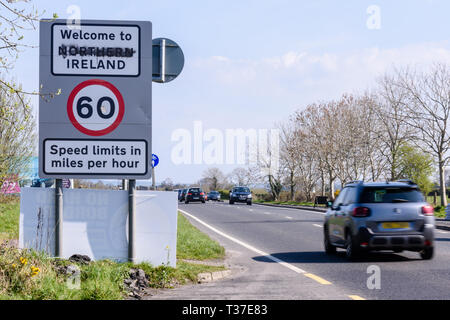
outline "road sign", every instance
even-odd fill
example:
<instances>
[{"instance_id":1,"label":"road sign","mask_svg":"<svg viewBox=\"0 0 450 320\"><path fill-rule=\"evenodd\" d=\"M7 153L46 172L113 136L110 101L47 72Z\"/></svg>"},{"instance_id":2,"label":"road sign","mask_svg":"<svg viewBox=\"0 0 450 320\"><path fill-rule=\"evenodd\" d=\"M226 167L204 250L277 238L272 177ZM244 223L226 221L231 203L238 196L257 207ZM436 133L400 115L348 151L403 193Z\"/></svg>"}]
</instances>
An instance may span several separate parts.
<instances>
[{"instance_id":1,"label":"road sign","mask_svg":"<svg viewBox=\"0 0 450 320\"><path fill-rule=\"evenodd\" d=\"M152 155L152 166L155 167L159 164L159 157L157 155L153 154Z\"/></svg>"},{"instance_id":2,"label":"road sign","mask_svg":"<svg viewBox=\"0 0 450 320\"><path fill-rule=\"evenodd\" d=\"M123 97L117 88L108 81L97 79L92 79L83 82L76 86L70 94L67 105L67 111L69 118L74 126L81 132L91 136L101 136L111 132L121 123L125 111Z\"/></svg>"},{"instance_id":3,"label":"road sign","mask_svg":"<svg viewBox=\"0 0 450 320\"><path fill-rule=\"evenodd\" d=\"M152 68L153 72L153 81L161 83L169 82L176 78L181 72L184 66L184 55L181 49L178 44L174 41L166 38L158 38L153 40L153 64Z\"/></svg>"},{"instance_id":4,"label":"road sign","mask_svg":"<svg viewBox=\"0 0 450 320\"><path fill-rule=\"evenodd\" d=\"M71 187L71 183L70 179L62 179L62 184L63 188L69 188Z\"/></svg>"},{"instance_id":5,"label":"road sign","mask_svg":"<svg viewBox=\"0 0 450 320\"><path fill-rule=\"evenodd\" d=\"M152 26L150 22L142 21L121 21L81 20L79 30L66 24L66 20L46 20L40 22L40 81L42 94L61 93L51 98L40 99L39 112L39 177L44 178L88 178L109 179L113 178L130 179L149 179L151 175L151 140L152 44L146 39L152 39Z\"/></svg>"}]
</instances>

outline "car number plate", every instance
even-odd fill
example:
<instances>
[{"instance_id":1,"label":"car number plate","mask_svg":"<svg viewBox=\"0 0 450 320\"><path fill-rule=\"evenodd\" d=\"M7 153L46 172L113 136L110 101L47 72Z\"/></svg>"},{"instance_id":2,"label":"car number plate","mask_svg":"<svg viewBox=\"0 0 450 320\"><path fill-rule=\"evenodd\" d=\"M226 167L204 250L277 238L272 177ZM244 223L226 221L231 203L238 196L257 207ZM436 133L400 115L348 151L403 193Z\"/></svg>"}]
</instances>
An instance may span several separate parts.
<instances>
[{"instance_id":1,"label":"car number plate","mask_svg":"<svg viewBox=\"0 0 450 320\"><path fill-rule=\"evenodd\" d=\"M385 229L404 229L409 228L409 223L407 222L386 222L382 223L382 228Z\"/></svg>"},{"instance_id":2,"label":"car number plate","mask_svg":"<svg viewBox=\"0 0 450 320\"><path fill-rule=\"evenodd\" d=\"M193 199L199 199L199 197L193 197Z\"/></svg>"}]
</instances>

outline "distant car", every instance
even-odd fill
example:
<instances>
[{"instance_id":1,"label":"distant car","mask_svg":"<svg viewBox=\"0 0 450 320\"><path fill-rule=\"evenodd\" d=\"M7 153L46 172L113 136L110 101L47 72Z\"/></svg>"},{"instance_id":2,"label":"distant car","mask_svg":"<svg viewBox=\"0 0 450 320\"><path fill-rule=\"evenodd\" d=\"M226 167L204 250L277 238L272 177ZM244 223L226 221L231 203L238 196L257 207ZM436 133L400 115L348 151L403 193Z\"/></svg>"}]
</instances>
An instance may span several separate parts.
<instances>
[{"instance_id":1,"label":"distant car","mask_svg":"<svg viewBox=\"0 0 450 320\"><path fill-rule=\"evenodd\" d=\"M212 191L207 194L207 198L208 202L209 200L216 201L220 201L221 195L218 191Z\"/></svg>"},{"instance_id":2,"label":"distant car","mask_svg":"<svg viewBox=\"0 0 450 320\"><path fill-rule=\"evenodd\" d=\"M54 183L54 179L48 178L40 178L36 179L33 179L31 185L31 187L43 187L48 188L52 187Z\"/></svg>"},{"instance_id":3,"label":"distant car","mask_svg":"<svg viewBox=\"0 0 450 320\"><path fill-rule=\"evenodd\" d=\"M201 188L197 187L192 187L188 189L187 188L187 192L185 196L185 203L188 204L189 202L200 201L203 203L205 203L205 194Z\"/></svg>"},{"instance_id":4,"label":"distant car","mask_svg":"<svg viewBox=\"0 0 450 320\"><path fill-rule=\"evenodd\" d=\"M185 197L187 190L188 189L180 189L178 193L178 199L180 202L185 201Z\"/></svg>"},{"instance_id":5,"label":"distant car","mask_svg":"<svg viewBox=\"0 0 450 320\"><path fill-rule=\"evenodd\" d=\"M229 200L229 204L233 204L236 202L244 202L248 205L252 205L252 195L250 189L247 187L235 187L230 191Z\"/></svg>"},{"instance_id":6,"label":"distant car","mask_svg":"<svg viewBox=\"0 0 450 320\"><path fill-rule=\"evenodd\" d=\"M410 181L386 182L368 182L357 181L346 184L333 203L328 203L329 208L326 214L324 224L324 247L327 254L335 253L337 247L344 248L349 259L356 257L361 252L373 250L391 250L395 252L400 252L404 250L417 251L423 259L432 259L434 251L434 209L425 200L417 185Z\"/></svg>"}]
</instances>

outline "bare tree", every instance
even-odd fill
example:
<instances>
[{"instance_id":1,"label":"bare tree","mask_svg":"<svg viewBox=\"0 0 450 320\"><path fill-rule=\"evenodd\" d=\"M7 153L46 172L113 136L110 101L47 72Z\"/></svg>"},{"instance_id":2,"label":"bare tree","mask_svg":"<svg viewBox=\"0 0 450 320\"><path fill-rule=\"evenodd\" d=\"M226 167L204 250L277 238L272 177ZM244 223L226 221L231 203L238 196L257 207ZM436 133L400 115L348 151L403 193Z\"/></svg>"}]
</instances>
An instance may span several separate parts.
<instances>
[{"instance_id":1,"label":"bare tree","mask_svg":"<svg viewBox=\"0 0 450 320\"><path fill-rule=\"evenodd\" d=\"M313 193L317 185L322 172L320 166L320 162L318 158L311 138L308 133L303 131L301 127L296 129L296 138L298 142L298 168L296 178L299 188L305 200L309 202L313 200Z\"/></svg>"},{"instance_id":2,"label":"bare tree","mask_svg":"<svg viewBox=\"0 0 450 320\"><path fill-rule=\"evenodd\" d=\"M0 0L0 48L1 52L0 65L0 69L5 73L13 69L21 49L34 46L25 43L24 40L23 32L27 30L36 30L39 19L42 15L35 8L30 5L28 0L17 1L7 0ZM46 93L40 91L24 91L21 86L17 83L0 78L0 91L4 94L7 92L16 95L17 103L24 109L30 109L29 100L24 98L28 95L38 95L45 99L51 98L60 93L59 91L55 93L51 92ZM4 112L0 112L0 117L4 116ZM58 16L54 13L53 18ZM22 127L19 123L17 127Z\"/></svg>"},{"instance_id":3,"label":"bare tree","mask_svg":"<svg viewBox=\"0 0 450 320\"><path fill-rule=\"evenodd\" d=\"M399 169L399 159L401 147L411 140L413 135L413 129L407 122L408 113L403 111L403 107L407 102L407 91L395 84L394 80L391 76L385 75L378 79L378 88L376 98L376 117L378 121L377 139L380 144L380 153L387 163L389 167L389 177L392 181L398 179L400 174Z\"/></svg>"},{"instance_id":4,"label":"bare tree","mask_svg":"<svg viewBox=\"0 0 450 320\"><path fill-rule=\"evenodd\" d=\"M226 182L225 176L220 169L213 167L214 168L209 168L204 171L203 173L203 177L202 181L209 189L210 190L216 190L220 189L222 185Z\"/></svg>"},{"instance_id":5,"label":"bare tree","mask_svg":"<svg viewBox=\"0 0 450 320\"><path fill-rule=\"evenodd\" d=\"M295 199L295 192L298 181L295 176L298 174L299 164L300 150L302 142L299 138L295 128L295 120L291 119L285 123L279 125L281 135L280 136L280 160L284 169L285 176L284 180L286 181L290 191L290 197L293 202Z\"/></svg>"},{"instance_id":6,"label":"bare tree","mask_svg":"<svg viewBox=\"0 0 450 320\"><path fill-rule=\"evenodd\" d=\"M323 171L324 183L327 182L329 197L334 199L334 184L337 176L339 161L338 157L339 153L339 139L337 135L339 127L337 120L340 116L338 103L334 101L322 102L318 104L312 104L307 106L305 110L296 112L295 116L298 123L310 137L310 146L315 153L316 159L320 161L320 166Z\"/></svg>"},{"instance_id":7,"label":"bare tree","mask_svg":"<svg viewBox=\"0 0 450 320\"><path fill-rule=\"evenodd\" d=\"M228 181L233 185L238 186L249 186L253 185L258 182L259 177L258 170L257 168L252 167L242 168L244 167L240 167L233 169L231 173L227 176Z\"/></svg>"},{"instance_id":8,"label":"bare tree","mask_svg":"<svg viewBox=\"0 0 450 320\"><path fill-rule=\"evenodd\" d=\"M445 180L445 167L449 161L450 137L449 133L450 101L450 66L445 64L436 64L427 72L421 72L408 68L397 70L391 81L398 90L403 90L406 94L405 101L399 101L402 107L402 111L406 117L404 117L405 121L416 130L413 141L426 152L433 154L438 166L440 191L441 195L441 205L446 207L447 203Z\"/></svg>"},{"instance_id":9,"label":"bare tree","mask_svg":"<svg viewBox=\"0 0 450 320\"><path fill-rule=\"evenodd\" d=\"M258 167L262 181L264 181L268 184L270 193L275 201L279 200L279 197L283 187L282 181L284 176L284 168L280 162L279 153L280 153L279 136L272 134L270 138L270 143L260 145L258 160ZM269 138L268 140L265 142L269 142Z\"/></svg>"},{"instance_id":10,"label":"bare tree","mask_svg":"<svg viewBox=\"0 0 450 320\"><path fill-rule=\"evenodd\" d=\"M35 124L34 117L28 108L22 108L19 102L28 100L20 93L20 100L18 95L14 93L5 91L0 91L0 186L3 180L13 175L21 178L29 169L31 157L35 151Z\"/></svg>"}]
</instances>

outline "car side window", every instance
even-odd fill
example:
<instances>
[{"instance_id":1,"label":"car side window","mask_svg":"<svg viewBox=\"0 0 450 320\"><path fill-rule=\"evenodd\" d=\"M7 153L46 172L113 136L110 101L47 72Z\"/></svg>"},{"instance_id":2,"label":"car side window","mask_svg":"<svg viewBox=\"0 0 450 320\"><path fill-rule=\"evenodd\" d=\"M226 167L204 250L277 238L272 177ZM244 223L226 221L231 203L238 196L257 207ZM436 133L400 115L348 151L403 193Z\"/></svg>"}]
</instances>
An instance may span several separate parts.
<instances>
[{"instance_id":1,"label":"car side window","mask_svg":"<svg viewBox=\"0 0 450 320\"><path fill-rule=\"evenodd\" d=\"M346 206L348 205L356 202L356 195L357 189L354 187L348 187L346 192L345 197L342 201L344 206Z\"/></svg>"},{"instance_id":2,"label":"car side window","mask_svg":"<svg viewBox=\"0 0 450 320\"><path fill-rule=\"evenodd\" d=\"M343 202L345 198L346 194L348 190L348 188L344 188L339 194L337 198L335 200L333 204L333 208L335 208L341 205L343 205Z\"/></svg>"}]
</instances>

